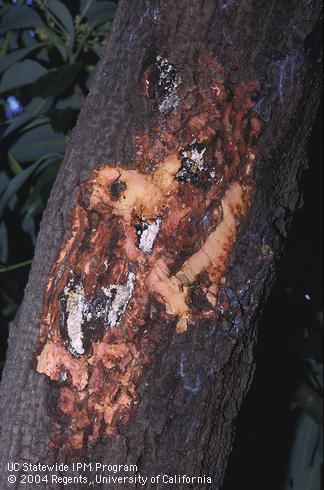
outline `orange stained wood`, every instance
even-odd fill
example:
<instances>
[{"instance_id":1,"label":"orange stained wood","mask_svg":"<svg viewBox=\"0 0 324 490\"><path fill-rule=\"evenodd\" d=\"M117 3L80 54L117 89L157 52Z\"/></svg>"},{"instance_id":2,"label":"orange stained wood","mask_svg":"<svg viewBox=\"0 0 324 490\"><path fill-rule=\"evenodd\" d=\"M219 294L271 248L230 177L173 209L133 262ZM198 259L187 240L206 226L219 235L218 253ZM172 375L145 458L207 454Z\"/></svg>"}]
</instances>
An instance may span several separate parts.
<instances>
[{"instance_id":1,"label":"orange stained wood","mask_svg":"<svg viewBox=\"0 0 324 490\"><path fill-rule=\"evenodd\" d=\"M176 66L167 71L168 60L160 58L159 62L165 71L173 74L173 79L164 90L164 78L160 81L159 90L153 90L156 77L154 66L144 69L141 83L142 93L156 109L159 121L146 131L135 135L135 151L131 162L100 165L76 190L76 202L71 212L71 231L56 258L47 283L35 358L37 371L45 375L58 385L57 410L63 416L53 421L52 446L71 453L78 453L106 434L116 434L120 423L125 425L140 401L137 388L150 359L151 334L158 324L172 323L176 335L182 335L191 325L197 328L204 318L216 318L218 284L224 279L240 224L249 206L254 187L253 172L258 151L257 140L261 132L261 124L253 108L258 84L249 81L231 85L220 82L226 75L220 65L205 53L199 53L196 74L196 85L190 88L181 82L181 74L175 74ZM204 301L192 301L192 292Z\"/></svg>"}]
</instances>

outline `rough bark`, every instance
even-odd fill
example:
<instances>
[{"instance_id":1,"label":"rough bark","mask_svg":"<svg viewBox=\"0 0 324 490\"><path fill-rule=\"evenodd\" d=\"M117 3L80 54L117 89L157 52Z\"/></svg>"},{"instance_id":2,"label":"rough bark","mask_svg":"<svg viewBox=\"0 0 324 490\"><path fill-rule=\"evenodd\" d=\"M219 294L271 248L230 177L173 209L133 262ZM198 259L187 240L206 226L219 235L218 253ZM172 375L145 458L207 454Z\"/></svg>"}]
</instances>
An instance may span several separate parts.
<instances>
[{"instance_id":1,"label":"rough bark","mask_svg":"<svg viewBox=\"0 0 324 490\"><path fill-rule=\"evenodd\" d=\"M318 42L320 3L315 1L280 1L146 0L132 3L120 1L112 34L81 114L44 214L24 300L10 332L9 349L1 387L2 438L1 449L2 488L7 488L7 462L83 461L136 464L142 476L155 474L209 476L213 483L185 485L177 481L176 488L221 488L233 436L236 416L253 377L253 354L259 317L270 288L294 211L300 200L299 181L307 162L306 147L319 99L320 86ZM161 488L148 483L146 488Z\"/></svg>"}]
</instances>

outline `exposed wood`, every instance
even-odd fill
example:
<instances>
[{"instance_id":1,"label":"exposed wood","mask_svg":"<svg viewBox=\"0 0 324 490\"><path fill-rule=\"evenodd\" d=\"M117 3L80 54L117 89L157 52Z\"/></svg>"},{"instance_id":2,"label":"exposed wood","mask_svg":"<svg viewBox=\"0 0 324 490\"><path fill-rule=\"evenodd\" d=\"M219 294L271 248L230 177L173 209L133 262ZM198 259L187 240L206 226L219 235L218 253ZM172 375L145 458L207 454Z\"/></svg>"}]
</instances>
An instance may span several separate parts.
<instances>
[{"instance_id":1,"label":"exposed wood","mask_svg":"<svg viewBox=\"0 0 324 490\"><path fill-rule=\"evenodd\" d=\"M242 1L138 1L130 10L128 1L120 1L113 32L85 103L44 214L25 297L11 331L8 355L1 386L3 488L7 488L7 461L85 461L137 464L141 475L193 475L205 478L202 488L221 488L234 432L236 415L252 380L254 368L253 356L258 320L275 275L276 266L300 195L298 187L300 176L307 163L306 147L319 99L320 79L316 37L320 5L319 1ZM178 488L191 488L177 481Z\"/></svg>"}]
</instances>

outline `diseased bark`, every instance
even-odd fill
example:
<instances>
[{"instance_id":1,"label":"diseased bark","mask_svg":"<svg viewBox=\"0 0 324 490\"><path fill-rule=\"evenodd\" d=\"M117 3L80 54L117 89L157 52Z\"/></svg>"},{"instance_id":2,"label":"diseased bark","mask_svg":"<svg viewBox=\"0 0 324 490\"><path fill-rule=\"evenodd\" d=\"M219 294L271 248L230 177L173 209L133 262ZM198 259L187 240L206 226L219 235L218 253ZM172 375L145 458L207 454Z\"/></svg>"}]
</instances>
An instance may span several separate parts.
<instances>
[{"instance_id":1,"label":"diseased bark","mask_svg":"<svg viewBox=\"0 0 324 490\"><path fill-rule=\"evenodd\" d=\"M254 372L253 352L260 313L275 275L275 268L299 197L298 180L307 162L305 150L319 100L320 78L314 35L320 10L320 2L298 1L156 1L150 0L133 3L120 2L113 32L86 101L44 215L25 297L10 333L8 357L1 386L2 434L1 465L3 488L7 488L7 462L86 461L137 464L141 475L155 474L209 476L213 483L185 485L176 480L177 488L221 488L233 436L236 416ZM148 482L146 488L161 488Z\"/></svg>"}]
</instances>

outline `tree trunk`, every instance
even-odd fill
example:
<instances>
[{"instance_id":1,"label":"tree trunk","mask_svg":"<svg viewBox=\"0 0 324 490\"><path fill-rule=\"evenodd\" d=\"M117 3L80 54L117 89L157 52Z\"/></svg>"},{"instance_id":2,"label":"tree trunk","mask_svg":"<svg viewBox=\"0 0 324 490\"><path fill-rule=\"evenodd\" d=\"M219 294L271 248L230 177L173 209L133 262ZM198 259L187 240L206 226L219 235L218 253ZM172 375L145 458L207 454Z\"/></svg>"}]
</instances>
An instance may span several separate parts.
<instances>
[{"instance_id":1,"label":"tree trunk","mask_svg":"<svg viewBox=\"0 0 324 490\"><path fill-rule=\"evenodd\" d=\"M120 1L113 30L50 197L40 229L34 261L22 305L10 333L8 354L1 387L2 436L1 451L2 488L21 488L22 466L16 473L7 469L9 462L65 462L69 469L56 474L96 478L88 467L73 473L72 461L138 465L138 474L149 477L145 488L161 488L165 485L149 478L166 474L176 488L221 488L232 441L237 413L253 377L257 322L275 275L275 270L296 205L300 202L298 183L306 162L307 143L319 100L320 84L318 19L320 15L319 1L239 0L143 0L132 3ZM63 488L63 482L50 479L32 488ZM126 481L115 488L141 488L141 482ZM98 469L97 488L107 488ZM6 483L11 472L17 476L16 485ZM80 488L73 479L68 488ZM181 475L191 475L190 484Z\"/></svg>"}]
</instances>

